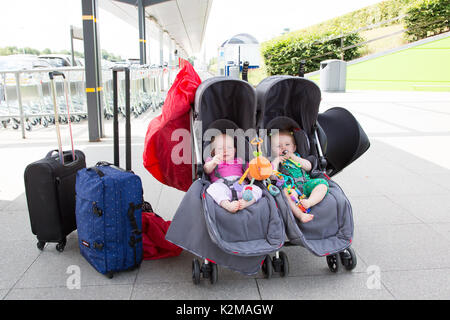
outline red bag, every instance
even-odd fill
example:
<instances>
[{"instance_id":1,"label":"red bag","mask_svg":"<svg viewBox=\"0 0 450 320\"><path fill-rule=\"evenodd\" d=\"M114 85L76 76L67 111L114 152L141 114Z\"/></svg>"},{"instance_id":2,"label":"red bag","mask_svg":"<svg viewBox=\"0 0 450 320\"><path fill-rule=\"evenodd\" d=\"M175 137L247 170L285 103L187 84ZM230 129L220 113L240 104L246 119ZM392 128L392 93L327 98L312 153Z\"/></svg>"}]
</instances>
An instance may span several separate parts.
<instances>
[{"instance_id":1,"label":"red bag","mask_svg":"<svg viewBox=\"0 0 450 320\"><path fill-rule=\"evenodd\" d=\"M181 248L166 240L165 236L170 225L171 221L166 221L153 212L146 212L142 211L142 228L143 250L143 260L152 260L165 258L178 256L182 252Z\"/></svg>"},{"instance_id":2,"label":"red bag","mask_svg":"<svg viewBox=\"0 0 450 320\"><path fill-rule=\"evenodd\" d=\"M172 135L175 130L183 129L177 132L190 133L190 128L189 113L191 106L194 102L196 90L202 81L192 66L188 61L182 60L180 65L181 69L168 93L162 109L162 114L152 120L149 125L147 130L144 147L143 160L144 167L160 182L183 191L187 191L192 183L191 150L190 136L183 138L174 134L175 141L172 141ZM189 159L183 163L175 164L172 160L172 152L179 158Z\"/></svg>"}]
</instances>

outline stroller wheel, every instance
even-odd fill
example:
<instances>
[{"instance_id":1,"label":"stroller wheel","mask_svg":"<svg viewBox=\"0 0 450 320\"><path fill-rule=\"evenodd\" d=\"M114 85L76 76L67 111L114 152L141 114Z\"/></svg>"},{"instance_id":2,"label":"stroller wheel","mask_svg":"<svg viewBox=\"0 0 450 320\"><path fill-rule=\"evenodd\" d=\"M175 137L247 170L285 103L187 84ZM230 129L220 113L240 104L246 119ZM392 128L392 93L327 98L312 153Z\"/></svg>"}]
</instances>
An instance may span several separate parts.
<instances>
[{"instance_id":1,"label":"stroller wheel","mask_svg":"<svg viewBox=\"0 0 450 320\"><path fill-rule=\"evenodd\" d=\"M266 279L270 279L272 277L273 273L273 267L271 257L268 255L266 255L262 266L262 270L264 274Z\"/></svg>"},{"instance_id":2,"label":"stroller wheel","mask_svg":"<svg viewBox=\"0 0 450 320\"><path fill-rule=\"evenodd\" d=\"M287 255L282 251L280 251L279 254L279 256L282 262L281 267L280 273L281 277L284 277L288 275L289 273L289 264Z\"/></svg>"},{"instance_id":3,"label":"stroller wheel","mask_svg":"<svg viewBox=\"0 0 450 320\"><path fill-rule=\"evenodd\" d=\"M346 270L350 271L354 269L356 267L357 263L357 259L355 251L351 248L350 247L339 253L341 260L342 263Z\"/></svg>"},{"instance_id":4,"label":"stroller wheel","mask_svg":"<svg viewBox=\"0 0 450 320\"><path fill-rule=\"evenodd\" d=\"M217 264L213 263L211 263L210 266L211 266L210 283L213 284L217 283L218 279L218 269Z\"/></svg>"},{"instance_id":5,"label":"stroller wheel","mask_svg":"<svg viewBox=\"0 0 450 320\"><path fill-rule=\"evenodd\" d=\"M193 282L196 286L197 285L200 283L200 265L197 259L194 259L192 262L192 276Z\"/></svg>"},{"instance_id":6,"label":"stroller wheel","mask_svg":"<svg viewBox=\"0 0 450 320\"><path fill-rule=\"evenodd\" d=\"M330 271L335 273L338 272L339 268L339 254L334 254L326 257L327 263L330 270Z\"/></svg>"}]
</instances>

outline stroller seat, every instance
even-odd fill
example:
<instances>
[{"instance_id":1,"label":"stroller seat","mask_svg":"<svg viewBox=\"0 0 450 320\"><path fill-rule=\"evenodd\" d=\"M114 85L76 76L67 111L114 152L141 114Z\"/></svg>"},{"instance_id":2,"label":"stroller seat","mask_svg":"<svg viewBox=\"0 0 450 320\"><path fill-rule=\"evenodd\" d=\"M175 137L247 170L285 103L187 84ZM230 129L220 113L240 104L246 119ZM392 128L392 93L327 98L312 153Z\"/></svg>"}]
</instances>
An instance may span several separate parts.
<instances>
[{"instance_id":1,"label":"stroller seat","mask_svg":"<svg viewBox=\"0 0 450 320\"><path fill-rule=\"evenodd\" d=\"M270 132L274 130L288 130L292 133L301 157L311 161L312 169L309 173L312 178L321 178L326 179L329 185L328 193L323 200L311 208L311 212L314 216L313 220L303 224L298 221L292 213L287 200L283 192L275 197L279 210L284 222L287 237L290 245L301 245L317 256L326 256L328 265L331 271L336 272L340 261L349 271L356 266L356 254L351 247L354 229L352 206L340 186L330 178L364 153L370 147L367 137L353 116L346 110L342 108L336 108L331 112L322 117L326 122L325 130L320 126L319 107L321 99L321 92L317 85L312 81L302 78L290 76L274 76L264 79L256 88L258 99L258 126L261 132L265 132L265 153L269 155L271 151L270 140ZM347 151L339 153L338 148ZM350 140L354 145L349 146ZM334 152L327 153L327 149ZM327 129L332 127L333 131Z\"/></svg>"},{"instance_id":2,"label":"stroller seat","mask_svg":"<svg viewBox=\"0 0 450 320\"><path fill-rule=\"evenodd\" d=\"M302 224L295 218L291 211L284 193L281 193L275 197L281 215L285 224L287 237L291 244L300 245L304 246L317 256L324 256L340 252L350 246L353 235L353 226L352 209L350 203L341 189L333 180L329 180L317 170L318 162L317 156L311 152L311 144L306 134L295 121L287 117L281 116L270 121L266 126L267 132L273 132L274 129L292 131L298 150L302 157L310 161L313 167L311 171L313 179L318 177L326 179L329 185L329 189L328 193L323 200L311 208L311 212L314 216L314 219L307 223ZM266 137L266 149L271 151L270 136Z\"/></svg>"},{"instance_id":3,"label":"stroller seat","mask_svg":"<svg viewBox=\"0 0 450 320\"><path fill-rule=\"evenodd\" d=\"M276 208L276 204L262 183L254 183L262 189L262 197L255 203L248 207L233 214L229 212L216 203L213 199L206 191L210 184L209 175L203 174L202 178L204 186L204 191L202 195L204 204L204 212L211 238L226 252L244 256L265 254L275 251L283 245L284 241L284 226ZM228 129L236 133L235 140L244 139L242 146L244 150L238 150L247 165L249 161L249 155L254 151L247 138L243 137L244 132L238 128L234 122L229 120L219 119L210 124L209 129L214 129L222 133L226 133ZM204 142L205 149L208 148L209 142ZM234 145L239 147L239 143Z\"/></svg>"}]
</instances>

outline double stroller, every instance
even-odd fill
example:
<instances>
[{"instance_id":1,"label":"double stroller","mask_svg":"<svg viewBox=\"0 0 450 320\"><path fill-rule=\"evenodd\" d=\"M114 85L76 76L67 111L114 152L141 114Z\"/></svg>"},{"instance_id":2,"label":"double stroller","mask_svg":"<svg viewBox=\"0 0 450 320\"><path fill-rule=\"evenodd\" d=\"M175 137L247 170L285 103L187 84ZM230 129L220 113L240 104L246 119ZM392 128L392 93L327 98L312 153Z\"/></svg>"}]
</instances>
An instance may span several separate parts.
<instances>
[{"instance_id":1,"label":"double stroller","mask_svg":"<svg viewBox=\"0 0 450 320\"><path fill-rule=\"evenodd\" d=\"M196 92L194 106L191 111L192 184L182 200L165 238L204 260L201 264L197 258L192 261L192 277L194 284L199 284L202 275L213 284L218 280L218 265L249 275L262 271L267 279L275 272L285 277L289 272L288 256L281 250L284 245L301 245L316 255L326 257L329 269L335 273L341 264L348 270L352 270L357 262L355 253L351 246L353 234L353 222L351 205L340 187L330 178L363 154L369 148L369 141L356 120L348 111L342 108L333 108L319 115L318 111L321 99L320 90L315 83L306 79L292 76L274 76L264 79L255 89L245 81L223 77L213 77L202 82ZM325 177L329 184L329 193L321 202L311 208L315 219L305 224L300 224L291 211L283 192L275 193L268 189L269 182L255 181L262 191L262 197L255 203L233 214L216 204L206 190L212 183L203 171L204 160L209 156L211 133L233 133L237 154L248 163L255 155L256 147L249 142L255 138L262 140L262 151L267 158L270 154L270 131L275 130L292 130L300 153L311 161L313 168L309 174L313 177Z\"/></svg>"}]
</instances>

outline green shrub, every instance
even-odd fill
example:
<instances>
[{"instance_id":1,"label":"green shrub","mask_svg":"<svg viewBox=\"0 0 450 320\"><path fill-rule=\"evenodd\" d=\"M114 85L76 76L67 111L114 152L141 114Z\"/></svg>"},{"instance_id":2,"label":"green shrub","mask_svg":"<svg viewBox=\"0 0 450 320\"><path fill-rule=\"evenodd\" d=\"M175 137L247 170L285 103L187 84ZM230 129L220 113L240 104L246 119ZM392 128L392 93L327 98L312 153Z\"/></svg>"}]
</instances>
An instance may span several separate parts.
<instances>
[{"instance_id":1,"label":"green shrub","mask_svg":"<svg viewBox=\"0 0 450 320\"><path fill-rule=\"evenodd\" d=\"M425 0L414 4L407 9L407 15L404 19L405 28L409 29L405 33L409 41L414 41L445 32L450 30L449 26L450 14L450 0Z\"/></svg>"},{"instance_id":2,"label":"green shrub","mask_svg":"<svg viewBox=\"0 0 450 320\"><path fill-rule=\"evenodd\" d=\"M262 44L261 50L267 69L267 73L271 75L280 74L286 74L297 75L301 60L306 60L305 73L311 72L319 69L321 61L335 58L340 59L342 53L340 49L341 45L341 39L325 40L372 24L386 21L406 14L402 20L398 19L388 24L383 24L383 27L394 24L404 24L407 29L406 35L409 41L413 41L444 32L449 31L450 7L450 0L389 0L372 5L300 30L294 31L266 42ZM344 51L344 60L351 60L361 56L364 47L355 47ZM344 38L344 47L365 41L359 34L354 33ZM329 53L330 54L316 58L313 57Z\"/></svg>"},{"instance_id":3,"label":"green shrub","mask_svg":"<svg viewBox=\"0 0 450 320\"><path fill-rule=\"evenodd\" d=\"M362 27L391 19L402 15L410 5L422 0L387 0L346 14L300 30L294 31L266 42L262 46L262 52L267 68L268 74L297 74L300 62L300 60L306 60L305 72L310 72L318 70L320 66L320 61L334 58L341 59L341 40L337 39L329 41L321 41L324 39L343 34ZM344 60L351 60L360 57L362 47L356 47L344 51ZM348 36L343 39L344 47L349 46L364 41L362 37L355 33ZM311 59L312 57L324 54L329 52L333 52L331 54L317 58ZM397 20L390 24L402 22Z\"/></svg>"},{"instance_id":4,"label":"green shrub","mask_svg":"<svg viewBox=\"0 0 450 320\"><path fill-rule=\"evenodd\" d=\"M293 36L300 35L306 32L320 32L324 30L340 29L351 30L355 30L370 25L386 21L395 18L404 14L411 5L423 0L388 0L351 12L335 18L330 19L315 25L289 33L288 36ZM384 24L383 26L400 23L402 21L396 20L388 24Z\"/></svg>"},{"instance_id":5,"label":"green shrub","mask_svg":"<svg viewBox=\"0 0 450 320\"><path fill-rule=\"evenodd\" d=\"M319 34L304 34L303 36L287 37L276 40L265 42L262 47L262 53L267 70L268 75L284 74L297 75L301 60L306 60L305 69L306 73L318 70L320 66L320 61L331 59L341 59L341 39L323 40L332 38L341 33L334 29L334 32L323 32ZM346 47L361 42L362 38L357 34L350 34L343 39L343 46ZM344 51L344 60L351 60L359 57L359 48L355 47ZM316 58L313 57L320 56Z\"/></svg>"}]
</instances>

